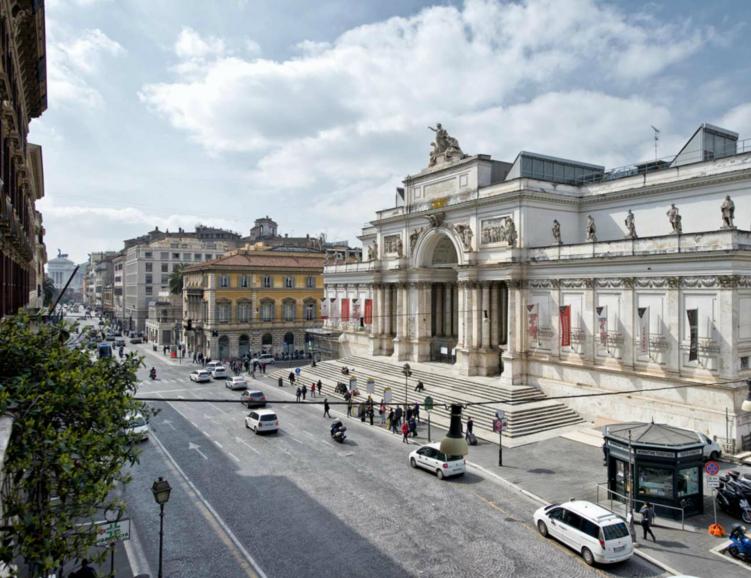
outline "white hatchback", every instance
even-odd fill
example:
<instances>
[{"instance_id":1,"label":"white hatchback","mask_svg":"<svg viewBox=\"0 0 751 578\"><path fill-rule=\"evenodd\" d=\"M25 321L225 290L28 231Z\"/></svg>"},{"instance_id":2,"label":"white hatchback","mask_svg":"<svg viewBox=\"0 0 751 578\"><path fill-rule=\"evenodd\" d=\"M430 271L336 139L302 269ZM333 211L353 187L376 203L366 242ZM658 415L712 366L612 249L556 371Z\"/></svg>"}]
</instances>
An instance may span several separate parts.
<instances>
[{"instance_id":1,"label":"white hatchback","mask_svg":"<svg viewBox=\"0 0 751 578\"><path fill-rule=\"evenodd\" d=\"M465 460L463 456L448 456L440 451L440 443L437 442L425 445L410 453L409 458L410 465L414 468L419 467L435 473L438 478L442 479L453 476L463 475L465 472Z\"/></svg>"},{"instance_id":2,"label":"white hatchback","mask_svg":"<svg viewBox=\"0 0 751 578\"><path fill-rule=\"evenodd\" d=\"M147 422L143 415L139 412L130 412L126 415L127 427L126 432L130 438L136 441L143 441L149 438L149 427Z\"/></svg>"},{"instance_id":3,"label":"white hatchback","mask_svg":"<svg viewBox=\"0 0 751 578\"><path fill-rule=\"evenodd\" d=\"M242 376L233 376L233 377L225 381L225 387L226 387L232 390L242 390L247 389L248 384L246 379Z\"/></svg>"},{"instance_id":4,"label":"white hatchback","mask_svg":"<svg viewBox=\"0 0 751 578\"><path fill-rule=\"evenodd\" d=\"M277 432L279 428L279 422L276 413L270 409L254 409L245 417L245 424L246 428L251 429L257 434L263 432Z\"/></svg>"},{"instance_id":5,"label":"white hatchback","mask_svg":"<svg viewBox=\"0 0 751 578\"><path fill-rule=\"evenodd\" d=\"M213 368L211 374L214 379L226 379L228 376L227 371L225 367L220 365Z\"/></svg>"},{"instance_id":6,"label":"white hatchback","mask_svg":"<svg viewBox=\"0 0 751 578\"><path fill-rule=\"evenodd\" d=\"M627 525L622 518L596 504L586 501L573 499L562 504L552 504L538 509L534 515L534 521L541 535L545 537L554 537L580 554L588 565L599 563L615 563L627 560L633 555L633 543Z\"/></svg>"},{"instance_id":7,"label":"white hatchback","mask_svg":"<svg viewBox=\"0 0 751 578\"><path fill-rule=\"evenodd\" d=\"M206 382L210 382L212 377L210 372L205 370L196 370L190 373L190 379L195 382L200 383Z\"/></svg>"}]
</instances>

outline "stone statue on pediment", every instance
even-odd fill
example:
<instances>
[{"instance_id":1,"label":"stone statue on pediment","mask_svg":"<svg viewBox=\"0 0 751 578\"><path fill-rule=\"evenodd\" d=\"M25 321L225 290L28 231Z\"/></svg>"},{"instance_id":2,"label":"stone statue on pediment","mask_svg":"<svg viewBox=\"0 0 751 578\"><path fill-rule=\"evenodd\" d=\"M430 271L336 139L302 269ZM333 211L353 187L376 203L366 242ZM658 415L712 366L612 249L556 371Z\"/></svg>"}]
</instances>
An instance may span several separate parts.
<instances>
[{"instance_id":1,"label":"stone statue on pediment","mask_svg":"<svg viewBox=\"0 0 751 578\"><path fill-rule=\"evenodd\" d=\"M723 223L722 228L725 229L730 228L734 228L734 217L735 207L734 203L729 195L726 195L725 199L721 206L722 217Z\"/></svg>"},{"instance_id":2,"label":"stone statue on pediment","mask_svg":"<svg viewBox=\"0 0 751 578\"><path fill-rule=\"evenodd\" d=\"M627 230L626 238L633 240L639 238L636 232L635 223L635 218L631 210L628 210L627 217L626 215L625 223Z\"/></svg>"},{"instance_id":3,"label":"stone statue on pediment","mask_svg":"<svg viewBox=\"0 0 751 578\"><path fill-rule=\"evenodd\" d=\"M504 229L502 235L503 240L511 247L515 246L517 241L517 233L514 222L511 217L506 217L504 225Z\"/></svg>"},{"instance_id":4,"label":"stone statue on pediment","mask_svg":"<svg viewBox=\"0 0 751 578\"><path fill-rule=\"evenodd\" d=\"M682 234L682 218L680 214L678 209L675 204L671 204L671 208L667 212L666 214L668 217L673 230L671 231L675 234Z\"/></svg>"},{"instance_id":5,"label":"stone statue on pediment","mask_svg":"<svg viewBox=\"0 0 751 578\"><path fill-rule=\"evenodd\" d=\"M435 228L440 227L445 219L445 212L441 211L427 215L426 217L430 223L431 227Z\"/></svg>"},{"instance_id":6,"label":"stone statue on pediment","mask_svg":"<svg viewBox=\"0 0 751 578\"><path fill-rule=\"evenodd\" d=\"M412 231L409 237L410 241L410 254L414 254L414 251L416 247L417 241L419 237L423 230L424 229L420 227Z\"/></svg>"},{"instance_id":7,"label":"stone statue on pediment","mask_svg":"<svg viewBox=\"0 0 751 578\"><path fill-rule=\"evenodd\" d=\"M562 244L561 235L561 227L559 222L554 218L552 232L555 244L560 245Z\"/></svg>"},{"instance_id":8,"label":"stone statue on pediment","mask_svg":"<svg viewBox=\"0 0 751 578\"><path fill-rule=\"evenodd\" d=\"M465 224L455 224L454 229L457 234L461 240L463 246L465 250L469 251L472 247L471 243L473 234L469 225Z\"/></svg>"},{"instance_id":9,"label":"stone statue on pediment","mask_svg":"<svg viewBox=\"0 0 751 578\"><path fill-rule=\"evenodd\" d=\"M372 261L377 260L378 256L378 245L376 240L372 244L368 245L368 261Z\"/></svg>"},{"instance_id":10,"label":"stone statue on pediment","mask_svg":"<svg viewBox=\"0 0 751 578\"><path fill-rule=\"evenodd\" d=\"M596 231L596 227L594 219L590 214L587 218L586 233L586 240L592 242L596 242L597 240Z\"/></svg>"},{"instance_id":11,"label":"stone statue on pediment","mask_svg":"<svg viewBox=\"0 0 751 578\"><path fill-rule=\"evenodd\" d=\"M395 244L395 248L397 257L401 258L403 255L403 244L402 240L401 235L397 237Z\"/></svg>"},{"instance_id":12,"label":"stone statue on pediment","mask_svg":"<svg viewBox=\"0 0 751 578\"><path fill-rule=\"evenodd\" d=\"M461 159L466 156L462 151L456 138L450 136L446 130L442 127L441 123L437 123L435 128L427 127L435 133L435 139L431 144L431 149L429 157L429 168L438 164Z\"/></svg>"}]
</instances>

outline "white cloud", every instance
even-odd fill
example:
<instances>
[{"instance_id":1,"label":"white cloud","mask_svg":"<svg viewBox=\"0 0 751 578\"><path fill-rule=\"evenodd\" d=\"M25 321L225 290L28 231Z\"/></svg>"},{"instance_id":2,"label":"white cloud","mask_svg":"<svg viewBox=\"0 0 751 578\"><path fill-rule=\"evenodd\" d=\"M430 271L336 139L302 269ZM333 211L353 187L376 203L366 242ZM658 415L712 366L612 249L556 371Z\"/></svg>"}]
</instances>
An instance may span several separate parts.
<instances>
[{"instance_id":1,"label":"white cloud","mask_svg":"<svg viewBox=\"0 0 751 578\"><path fill-rule=\"evenodd\" d=\"M184 27L181 31L174 46L175 53L179 58L186 59L205 59L211 57L222 56L225 52L225 46L223 40L213 37L203 37L190 27Z\"/></svg>"},{"instance_id":2,"label":"white cloud","mask_svg":"<svg viewBox=\"0 0 751 578\"><path fill-rule=\"evenodd\" d=\"M747 102L736 106L723 115L715 124L725 128L739 133L741 139L751 139L751 106L751 102ZM751 150L751 140L746 145L747 150Z\"/></svg>"}]
</instances>

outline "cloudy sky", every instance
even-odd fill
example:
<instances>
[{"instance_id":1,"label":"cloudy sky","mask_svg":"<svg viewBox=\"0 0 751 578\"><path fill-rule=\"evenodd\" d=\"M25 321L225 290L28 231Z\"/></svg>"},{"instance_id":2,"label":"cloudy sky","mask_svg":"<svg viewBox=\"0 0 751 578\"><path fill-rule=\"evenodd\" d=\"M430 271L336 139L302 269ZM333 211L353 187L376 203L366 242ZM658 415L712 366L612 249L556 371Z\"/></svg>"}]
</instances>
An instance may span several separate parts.
<instances>
[{"instance_id":1,"label":"cloudy sky","mask_svg":"<svg viewBox=\"0 0 751 578\"><path fill-rule=\"evenodd\" d=\"M441 121L468 154L484 153L509 162L522 149L615 167L654 156L650 124L661 128L660 156L672 154L701 122L714 122L751 138L751 1L597 2L593 0L464 1L370 0L46 0L49 110L32 124L30 139L44 146L46 197L41 203L50 255L59 247L81 262L90 251L122 248L122 240L155 228L191 228L197 223L221 225L246 234L254 218L270 214L290 234L326 232L329 237L354 239L376 209L390 207L402 177L426 167L431 134L426 127Z\"/></svg>"}]
</instances>

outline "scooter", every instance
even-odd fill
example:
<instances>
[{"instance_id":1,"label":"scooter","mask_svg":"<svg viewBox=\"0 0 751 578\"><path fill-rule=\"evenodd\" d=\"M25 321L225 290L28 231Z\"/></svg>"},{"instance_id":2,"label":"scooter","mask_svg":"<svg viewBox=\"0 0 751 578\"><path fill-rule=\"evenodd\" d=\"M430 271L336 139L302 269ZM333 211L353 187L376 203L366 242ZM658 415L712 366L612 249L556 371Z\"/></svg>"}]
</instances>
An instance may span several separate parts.
<instances>
[{"instance_id":1,"label":"scooter","mask_svg":"<svg viewBox=\"0 0 751 578\"><path fill-rule=\"evenodd\" d=\"M741 519L747 524L751 524L751 505L748 500L743 488L736 482L726 476L720 476L720 486L717 491L715 500L720 509L725 512Z\"/></svg>"},{"instance_id":2,"label":"scooter","mask_svg":"<svg viewBox=\"0 0 751 578\"><path fill-rule=\"evenodd\" d=\"M729 536L730 544L727 551L735 558L748 562L751 561L751 540L745 534L745 528L740 525L735 525Z\"/></svg>"},{"instance_id":3,"label":"scooter","mask_svg":"<svg viewBox=\"0 0 751 578\"><path fill-rule=\"evenodd\" d=\"M346 438L346 428L340 420L336 420L338 421L333 422L331 426L330 433L331 437L336 441L340 443L344 442Z\"/></svg>"},{"instance_id":4,"label":"scooter","mask_svg":"<svg viewBox=\"0 0 751 578\"><path fill-rule=\"evenodd\" d=\"M157 376L157 373L155 368L152 368L150 371L149 375L151 380L156 380Z\"/></svg>"}]
</instances>

